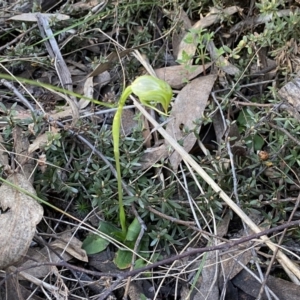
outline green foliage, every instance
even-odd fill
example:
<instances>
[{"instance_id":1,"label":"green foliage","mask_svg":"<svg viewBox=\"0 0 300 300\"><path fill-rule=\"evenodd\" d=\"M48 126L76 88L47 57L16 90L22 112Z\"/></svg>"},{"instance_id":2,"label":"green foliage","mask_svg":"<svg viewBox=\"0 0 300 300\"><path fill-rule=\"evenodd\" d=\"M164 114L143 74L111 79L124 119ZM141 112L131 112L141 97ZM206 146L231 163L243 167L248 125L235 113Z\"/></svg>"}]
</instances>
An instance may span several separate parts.
<instances>
[{"instance_id":1,"label":"green foliage","mask_svg":"<svg viewBox=\"0 0 300 300\"><path fill-rule=\"evenodd\" d=\"M279 10L280 6L284 5L284 1L282 0L262 0L260 3L258 2L255 3L256 7L261 11L259 12L263 14L263 15L277 12Z\"/></svg>"},{"instance_id":2,"label":"green foliage","mask_svg":"<svg viewBox=\"0 0 300 300\"><path fill-rule=\"evenodd\" d=\"M103 233L115 239L133 251L135 244L141 229L138 219L134 219L128 228L126 236L124 241L123 233L120 229L115 227L109 223L105 222L100 222L98 230ZM82 247L89 254L93 254L98 253L106 249L110 242L107 238L94 234L90 234L84 241ZM122 249L118 249L114 261L117 267L121 269L126 269L131 265L133 252L131 251ZM146 236L144 236L139 246L138 251L140 254L148 250L149 238ZM141 261L139 261L138 266L141 267ZM144 257L148 257L148 255L143 255Z\"/></svg>"},{"instance_id":3,"label":"green foliage","mask_svg":"<svg viewBox=\"0 0 300 300\"><path fill-rule=\"evenodd\" d=\"M190 29L184 41L184 42L188 44L197 45L197 49L196 50L197 52L195 56L194 55L190 55L183 50L182 57L182 58L178 60L179 63L184 65L186 69L190 72L194 71L193 70L193 68L189 65L191 65L190 61L193 60L195 65L202 64L204 67L205 63L210 62L210 58L207 51L206 47L207 43L211 41L213 38L214 34L210 32L207 31L207 29L200 28L198 29Z\"/></svg>"},{"instance_id":4,"label":"green foliage","mask_svg":"<svg viewBox=\"0 0 300 300\"><path fill-rule=\"evenodd\" d=\"M249 135L244 138L246 145L251 149L256 150L254 151L261 150L263 145L264 145L264 140L257 132L254 125L259 121L259 114L255 113L249 108L241 110L237 119L237 122L239 126L239 131L242 133L248 130L249 134Z\"/></svg>"},{"instance_id":5,"label":"green foliage","mask_svg":"<svg viewBox=\"0 0 300 300\"><path fill-rule=\"evenodd\" d=\"M142 104L156 110L155 106L158 104L161 104L167 114L167 110L172 97L172 90L170 86L165 82L157 78L146 75L143 76L139 77L128 87L124 90L121 96L118 109L115 115L113 123L113 132L112 130L114 145L114 153L116 165L117 177L118 188L119 202L119 214L120 222L123 234L123 237L125 237L127 232L126 223L126 218L123 203L123 198L121 176L120 153L119 147L120 143L120 133L121 117L123 108L126 100L132 92L133 93L138 96Z\"/></svg>"}]
</instances>

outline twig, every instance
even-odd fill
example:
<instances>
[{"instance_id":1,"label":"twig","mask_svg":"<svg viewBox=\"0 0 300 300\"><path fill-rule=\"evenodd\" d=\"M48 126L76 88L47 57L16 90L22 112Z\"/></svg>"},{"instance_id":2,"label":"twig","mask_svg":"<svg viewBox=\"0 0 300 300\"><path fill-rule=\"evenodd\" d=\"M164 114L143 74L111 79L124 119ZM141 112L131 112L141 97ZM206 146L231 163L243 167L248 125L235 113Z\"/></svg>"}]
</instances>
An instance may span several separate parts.
<instances>
[{"instance_id":1,"label":"twig","mask_svg":"<svg viewBox=\"0 0 300 300\"><path fill-rule=\"evenodd\" d=\"M151 212L165 219L175 223L178 224L186 226L195 226L195 222L191 221L184 221L167 215L157 210L150 206L146 206L145 208ZM205 233L206 235L206 232Z\"/></svg>"},{"instance_id":2,"label":"twig","mask_svg":"<svg viewBox=\"0 0 300 300\"><path fill-rule=\"evenodd\" d=\"M246 102L236 101L232 101L234 104L242 106L247 106L262 107L272 107L275 105L270 103L268 104L259 103L253 102Z\"/></svg>"},{"instance_id":3,"label":"twig","mask_svg":"<svg viewBox=\"0 0 300 300\"><path fill-rule=\"evenodd\" d=\"M11 90L19 99L25 106L33 112L35 110L29 101L19 92L15 86L6 80L5 79L1 79L0 82L5 86Z\"/></svg>"},{"instance_id":4,"label":"twig","mask_svg":"<svg viewBox=\"0 0 300 300\"><path fill-rule=\"evenodd\" d=\"M62 56L61 52L51 29L47 17L39 13L36 16L39 29L42 37L43 37L46 48L51 58L54 59L55 64L55 68L61 84L63 88L69 91L73 92L73 87L71 74ZM74 96L70 96L70 98L65 95L64 99L67 101L71 108L72 112L72 118L73 116L72 124L74 125L78 121L79 115L79 109L77 101Z\"/></svg>"}]
</instances>

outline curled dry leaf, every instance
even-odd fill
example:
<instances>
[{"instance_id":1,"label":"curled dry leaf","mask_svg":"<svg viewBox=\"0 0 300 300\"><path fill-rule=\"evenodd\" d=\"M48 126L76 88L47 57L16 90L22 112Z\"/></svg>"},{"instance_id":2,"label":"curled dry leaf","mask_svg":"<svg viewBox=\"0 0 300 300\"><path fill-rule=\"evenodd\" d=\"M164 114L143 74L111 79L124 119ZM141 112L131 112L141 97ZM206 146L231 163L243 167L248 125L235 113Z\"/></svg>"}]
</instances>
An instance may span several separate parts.
<instances>
[{"instance_id":1,"label":"curled dry leaf","mask_svg":"<svg viewBox=\"0 0 300 300\"><path fill-rule=\"evenodd\" d=\"M195 126L194 122L198 119L202 118L205 107L206 107L209 96L217 76L215 75L210 75L197 78L189 83L181 90L176 99L172 110L170 116L171 121L167 124L166 130L176 141L182 140L184 149L188 152L192 149L196 141L196 137L193 132L185 133L183 129L193 130ZM177 170L179 164L182 158L178 152L174 152L170 157L170 162L174 170Z\"/></svg>"},{"instance_id":2,"label":"curled dry leaf","mask_svg":"<svg viewBox=\"0 0 300 300\"><path fill-rule=\"evenodd\" d=\"M110 73L107 71L103 71L105 72L101 73L94 77L95 76L88 77L85 79L84 88L83 87L84 96L92 99L93 97L95 88L94 87L97 83L97 89L99 93L101 88L109 83L111 79ZM82 97L79 101L79 108L82 109L86 108L91 102L90 101L83 98Z\"/></svg>"},{"instance_id":3,"label":"curled dry leaf","mask_svg":"<svg viewBox=\"0 0 300 300\"><path fill-rule=\"evenodd\" d=\"M89 77L85 80L84 89L84 96L86 97L93 98L94 87L93 86L93 77ZM90 101L83 98L82 97L79 101L79 107L80 109L84 109L86 107L90 104Z\"/></svg>"},{"instance_id":4,"label":"curled dry leaf","mask_svg":"<svg viewBox=\"0 0 300 300\"><path fill-rule=\"evenodd\" d=\"M88 262L88 258L85 250L82 249L82 242L74 236L72 232L68 231L66 231L61 234L58 237L55 241L50 244L53 249L62 250L66 252L73 257L79 260L86 262Z\"/></svg>"},{"instance_id":5,"label":"curled dry leaf","mask_svg":"<svg viewBox=\"0 0 300 300\"><path fill-rule=\"evenodd\" d=\"M0 188L0 194L5 196L0 197L0 207L3 212L0 216L0 250L1 248L0 256L0 269L3 269L17 262L27 251L31 242L37 225L40 221L43 215L43 207L35 200L12 187L4 183ZM35 191L29 181L21 174L14 173L7 180L11 182L12 184L25 190L32 194L36 195Z\"/></svg>"}]
</instances>

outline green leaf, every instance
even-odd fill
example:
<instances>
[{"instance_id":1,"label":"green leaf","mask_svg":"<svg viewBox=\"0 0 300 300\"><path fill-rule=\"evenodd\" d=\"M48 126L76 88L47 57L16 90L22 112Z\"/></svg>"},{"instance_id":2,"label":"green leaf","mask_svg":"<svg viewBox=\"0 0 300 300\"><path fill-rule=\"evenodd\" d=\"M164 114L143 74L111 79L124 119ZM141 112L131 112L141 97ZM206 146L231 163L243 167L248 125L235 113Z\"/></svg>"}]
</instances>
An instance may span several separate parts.
<instances>
[{"instance_id":1,"label":"green leaf","mask_svg":"<svg viewBox=\"0 0 300 300\"><path fill-rule=\"evenodd\" d=\"M262 147L264 144L265 143L262 137L256 134L257 135L246 137L248 138L245 138L246 143L247 143L251 144L248 146L251 146L255 151L263 149L262 148Z\"/></svg>"},{"instance_id":2,"label":"green leaf","mask_svg":"<svg viewBox=\"0 0 300 300\"><path fill-rule=\"evenodd\" d=\"M137 239L141 229L141 226L138 221L136 217L132 222L128 228L127 234L126 236L126 240L129 241L136 241L136 239Z\"/></svg>"},{"instance_id":3,"label":"green leaf","mask_svg":"<svg viewBox=\"0 0 300 300\"><path fill-rule=\"evenodd\" d=\"M83 249L85 250L88 255L98 253L106 249L110 242L107 240L95 234L90 234L92 235L87 236L87 238L83 241L82 248Z\"/></svg>"},{"instance_id":4,"label":"green leaf","mask_svg":"<svg viewBox=\"0 0 300 300\"><path fill-rule=\"evenodd\" d=\"M132 259L132 252L128 251L122 250L119 249L116 254L116 256L114 260L114 262L119 269L125 269L130 267Z\"/></svg>"},{"instance_id":5,"label":"green leaf","mask_svg":"<svg viewBox=\"0 0 300 300\"><path fill-rule=\"evenodd\" d=\"M106 249L107 246L109 245L110 241L98 235L94 234L90 234L83 242L82 247L87 253L88 254L93 254L98 253ZM114 238L117 234L115 233L119 233L123 231L110 224L106 222L101 222L98 228L99 231L109 236L113 236Z\"/></svg>"},{"instance_id":6,"label":"green leaf","mask_svg":"<svg viewBox=\"0 0 300 300\"><path fill-rule=\"evenodd\" d=\"M118 228L107 222L103 222L102 220L99 225L98 230L110 236L115 232L120 232L122 231Z\"/></svg>"},{"instance_id":7,"label":"green leaf","mask_svg":"<svg viewBox=\"0 0 300 300\"><path fill-rule=\"evenodd\" d=\"M121 242L125 242L124 241L126 237L126 233L122 232L124 231L119 230L117 231L115 231L111 233L114 238Z\"/></svg>"},{"instance_id":8,"label":"green leaf","mask_svg":"<svg viewBox=\"0 0 300 300\"><path fill-rule=\"evenodd\" d=\"M140 258L136 260L135 263L134 269L138 269L143 267L147 265L146 261ZM144 272L143 275L145 275Z\"/></svg>"},{"instance_id":9,"label":"green leaf","mask_svg":"<svg viewBox=\"0 0 300 300\"><path fill-rule=\"evenodd\" d=\"M229 53L233 52L232 51L228 46L224 45L223 44L223 48L225 52Z\"/></svg>"}]
</instances>

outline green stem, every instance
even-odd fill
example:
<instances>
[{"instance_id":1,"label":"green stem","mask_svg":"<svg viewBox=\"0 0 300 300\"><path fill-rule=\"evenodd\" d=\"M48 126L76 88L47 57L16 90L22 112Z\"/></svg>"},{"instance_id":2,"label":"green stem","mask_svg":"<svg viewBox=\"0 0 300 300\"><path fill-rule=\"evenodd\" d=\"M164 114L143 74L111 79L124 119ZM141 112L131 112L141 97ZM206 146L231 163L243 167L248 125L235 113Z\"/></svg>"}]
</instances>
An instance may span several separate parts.
<instances>
[{"instance_id":1,"label":"green stem","mask_svg":"<svg viewBox=\"0 0 300 300\"><path fill-rule=\"evenodd\" d=\"M118 108L113 120L112 133L113 137L114 151L115 160L117 175L118 192L119 206L119 216L122 230L125 237L127 231L126 226L126 219L125 212L123 204L123 194L121 178L120 159L119 145L120 135L120 128L122 112L124 106L127 98L132 92L131 86L128 86L123 92L120 99Z\"/></svg>"}]
</instances>

